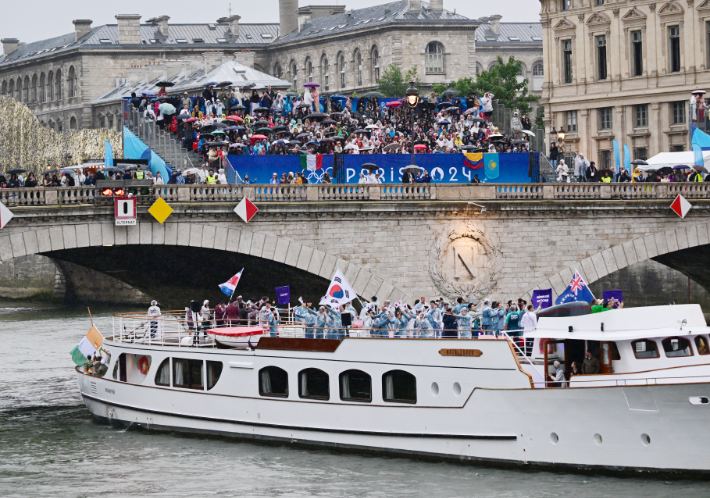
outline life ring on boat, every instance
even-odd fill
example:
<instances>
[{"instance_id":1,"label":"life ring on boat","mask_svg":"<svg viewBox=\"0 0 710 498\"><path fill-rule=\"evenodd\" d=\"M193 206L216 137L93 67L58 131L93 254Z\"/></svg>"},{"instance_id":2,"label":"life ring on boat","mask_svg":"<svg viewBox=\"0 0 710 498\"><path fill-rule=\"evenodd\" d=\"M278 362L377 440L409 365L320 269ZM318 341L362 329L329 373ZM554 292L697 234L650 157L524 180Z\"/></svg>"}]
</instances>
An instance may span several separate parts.
<instances>
[{"instance_id":1,"label":"life ring on boat","mask_svg":"<svg viewBox=\"0 0 710 498\"><path fill-rule=\"evenodd\" d=\"M143 356L139 359L138 364L138 368L141 374L146 375L148 372L149 368L149 364L148 359L144 356Z\"/></svg>"}]
</instances>

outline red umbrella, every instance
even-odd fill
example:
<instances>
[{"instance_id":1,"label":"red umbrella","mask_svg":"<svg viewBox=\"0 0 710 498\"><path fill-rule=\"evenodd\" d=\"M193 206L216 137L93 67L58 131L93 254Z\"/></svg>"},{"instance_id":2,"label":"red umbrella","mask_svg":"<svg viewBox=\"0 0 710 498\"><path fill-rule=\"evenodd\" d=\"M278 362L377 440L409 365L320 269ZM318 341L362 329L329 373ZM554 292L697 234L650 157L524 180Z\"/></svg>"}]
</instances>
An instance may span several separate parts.
<instances>
[{"instance_id":1,"label":"red umbrella","mask_svg":"<svg viewBox=\"0 0 710 498\"><path fill-rule=\"evenodd\" d=\"M414 146L415 151L416 150L423 150L427 149L427 146L423 144L418 144Z\"/></svg>"},{"instance_id":2,"label":"red umbrella","mask_svg":"<svg viewBox=\"0 0 710 498\"><path fill-rule=\"evenodd\" d=\"M265 140L268 138L265 136L260 134L256 134L251 137L251 144L254 145L254 143L258 140Z\"/></svg>"},{"instance_id":3,"label":"red umbrella","mask_svg":"<svg viewBox=\"0 0 710 498\"><path fill-rule=\"evenodd\" d=\"M239 122L243 122L243 120L241 117L233 115L229 115L231 116L227 116L225 119Z\"/></svg>"},{"instance_id":4,"label":"red umbrella","mask_svg":"<svg viewBox=\"0 0 710 498\"><path fill-rule=\"evenodd\" d=\"M199 119L194 117L192 118L190 118L183 121L185 123L189 123L199 121Z\"/></svg>"},{"instance_id":5,"label":"red umbrella","mask_svg":"<svg viewBox=\"0 0 710 498\"><path fill-rule=\"evenodd\" d=\"M400 101L392 101L385 104L385 107L398 107L402 105L402 102Z\"/></svg>"}]
</instances>

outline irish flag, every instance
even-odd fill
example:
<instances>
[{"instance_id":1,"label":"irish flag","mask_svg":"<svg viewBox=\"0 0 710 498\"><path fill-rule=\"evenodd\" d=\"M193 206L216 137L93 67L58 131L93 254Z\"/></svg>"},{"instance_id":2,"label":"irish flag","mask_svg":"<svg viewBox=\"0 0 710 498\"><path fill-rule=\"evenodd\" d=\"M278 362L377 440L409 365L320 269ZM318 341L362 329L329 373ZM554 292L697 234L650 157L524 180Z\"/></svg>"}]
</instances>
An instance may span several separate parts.
<instances>
[{"instance_id":1,"label":"irish flag","mask_svg":"<svg viewBox=\"0 0 710 498\"><path fill-rule=\"evenodd\" d=\"M307 155L300 155L300 160L301 166L303 170L313 171L322 170L322 162L323 158L322 154L317 154L315 155L309 154Z\"/></svg>"},{"instance_id":2,"label":"irish flag","mask_svg":"<svg viewBox=\"0 0 710 498\"><path fill-rule=\"evenodd\" d=\"M70 353L74 362L79 366L83 365L88 360L88 356L90 356L97 352L102 347L103 341L103 337L93 324L91 328L86 335L74 349Z\"/></svg>"}]
</instances>

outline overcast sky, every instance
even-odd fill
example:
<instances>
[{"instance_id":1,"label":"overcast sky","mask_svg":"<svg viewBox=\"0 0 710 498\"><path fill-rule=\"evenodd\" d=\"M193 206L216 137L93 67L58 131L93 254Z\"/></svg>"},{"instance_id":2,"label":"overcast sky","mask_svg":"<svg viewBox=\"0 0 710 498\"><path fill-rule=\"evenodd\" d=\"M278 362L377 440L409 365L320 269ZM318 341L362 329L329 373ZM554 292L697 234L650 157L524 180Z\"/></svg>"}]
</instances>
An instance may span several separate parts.
<instances>
[{"instance_id":1,"label":"overcast sky","mask_svg":"<svg viewBox=\"0 0 710 498\"><path fill-rule=\"evenodd\" d=\"M73 32L72 19L92 19L95 25L116 23L114 16L118 14L141 14L143 23L153 16L167 15L171 18L170 22L181 23L195 22L200 23L215 22L219 17L228 16L230 2L233 14L241 15L241 22L278 22L278 0L213 0L206 2L191 0L148 1L143 0L26 0L22 2L14 2L16 8L4 7L5 15L0 16L0 38L17 38L22 42L35 41ZM466 0L444 0L444 8L474 18L495 14L503 15L502 22L538 22L540 5L539 0L500 0L493 2ZM356 0L349 3L345 0L300 0L300 6L319 4L336 4L359 8L386 3L388 0ZM7 4L13 0L4 0Z\"/></svg>"}]
</instances>

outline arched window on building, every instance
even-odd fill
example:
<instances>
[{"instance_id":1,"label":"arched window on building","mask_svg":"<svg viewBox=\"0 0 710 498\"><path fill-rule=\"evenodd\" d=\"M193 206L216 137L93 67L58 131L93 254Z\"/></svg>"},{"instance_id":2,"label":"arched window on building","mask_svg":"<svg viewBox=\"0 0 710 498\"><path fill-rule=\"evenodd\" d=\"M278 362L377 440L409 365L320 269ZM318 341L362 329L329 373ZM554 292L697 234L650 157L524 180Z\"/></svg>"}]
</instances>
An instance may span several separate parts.
<instances>
[{"instance_id":1,"label":"arched window on building","mask_svg":"<svg viewBox=\"0 0 710 498\"><path fill-rule=\"evenodd\" d=\"M544 78L544 67L542 62L537 62L533 65L532 88L533 91L541 91L542 89Z\"/></svg>"},{"instance_id":2,"label":"arched window on building","mask_svg":"<svg viewBox=\"0 0 710 498\"><path fill-rule=\"evenodd\" d=\"M292 80L293 88L296 90L298 90L297 70L297 66L295 61L291 61L289 68L290 72L291 82Z\"/></svg>"},{"instance_id":3,"label":"arched window on building","mask_svg":"<svg viewBox=\"0 0 710 498\"><path fill-rule=\"evenodd\" d=\"M23 90L23 96L22 101L27 104L30 102L30 80L29 76L25 76Z\"/></svg>"},{"instance_id":4,"label":"arched window on building","mask_svg":"<svg viewBox=\"0 0 710 498\"><path fill-rule=\"evenodd\" d=\"M53 131L55 127L55 125L54 121L50 120L48 123L48 128L52 129Z\"/></svg>"},{"instance_id":5,"label":"arched window on building","mask_svg":"<svg viewBox=\"0 0 710 498\"><path fill-rule=\"evenodd\" d=\"M8 96L12 98L15 98L15 84L14 80L10 80L8 87Z\"/></svg>"},{"instance_id":6,"label":"arched window on building","mask_svg":"<svg viewBox=\"0 0 710 498\"><path fill-rule=\"evenodd\" d=\"M476 79L483 71L483 66L478 62L477 61L475 67L475 71Z\"/></svg>"},{"instance_id":7,"label":"arched window on building","mask_svg":"<svg viewBox=\"0 0 710 498\"><path fill-rule=\"evenodd\" d=\"M431 42L426 46L425 59L426 74L444 74L444 48L442 44L438 42Z\"/></svg>"},{"instance_id":8,"label":"arched window on building","mask_svg":"<svg viewBox=\"0 0 710 498\"><path fill-rule=\"evenodd\" d=\"M100 113L98 117L98 122L99 128L105 128L105 115L104 117L103 113Z\"/></svg>"},{"instance_id":9,"label":"arched window on building","mask_svg":"<svg viewBox=\"0 0 710 498\"><path fill-rule=\"evenodd\" d=\"M306 64L305 64L307 80L309 83L313 82L313 64L311 59L310 57L306 59Z\"/></svg>"},{"instance_id":10,"label":"arched window on building","mask_svg":"<svg viewBox=\"0 0 710 498\"><path fill-rule=\"evenodd\" d=\"M62 100L62 74L61 70L57 70L55 74L55 98L58 102ZM57 125L61 127L61 123L59 120Z\"/></svg>"},{"instance_id":11,"label":"arched window on building","mask_svg":"<svg viewBox=\"0 0 710 498\"><path fill-rule=\"evenodd\" d=\"M56 123L56 131L58 132L62 132L63 130L63 128L62 121L58 119Z\"/></svg>"},{"instance_id":12,"label":"arched window on building","mask_svg":"<svg viewBox=\"0 0 710 498\"><path fill-rule=\"evenodd\" d=\"M272 73L276 78L281 79L283 75L282 72L283 72L282 69L281 65L278 63L277 62L274 66L273 73Z\"/></svg>"},{"instance_id":13,"label":"arched window on building","mask_svg":"<svg viewBox=\"0 0 710 498\"><path fill-rule=\"evenodd\" d=\"M321 70L321 83L323 86L324 91L329 91L329 62L327 57L324 53L321 58L321 62L320 66Z\"/></svg>"},{"instance_id":14,"label":"arched window on building","mask_svg":"<svg viewBox=\"0 0 710 498\"><path fill-rule=\"evenodd\" d=\"M6 95L7 93L7 82L3 80L2 85L0 90L0 94L2 95Z\"/></svg>"},{"instance_id":15,"label":"arched window on building","mask_svg":"<svg viewBox=\"0 0 710 498\"><path fill-rule=\"evenodd\" d=\"M375 83L375 84L379 81L380 77L380 65L378 48L375 45L371 50L371 60L370 58L371 66L371 83Z\"/></svg>"},{"instance_id":16,"label":"arched window on building","mask_svg":"<svg viewBox=\"0 0 710 498\"><path fill-rule=\"evenodd\" d=\"M360 51L356 50L353 57L354 64L355 80L357 86L362 86L362 74L363 70L362 65L362 56Z\"/></svg>"},{"instance_id":17,"label":"arched window on building","mask_svg":"<svg viewBox=\"0 0 710 498\"><path fill-rule=\"evenodd\" d=\"M76 118L72 116L70 120L70 130L76 130L77 128L77 122Z\"/></svg>"},{"instance_id":18,"label":"arched window on building","mask_svg":"<svg viewBox=\"0 0 710 498\"><path fill-rule=\"evenodd\" d=\"M39 100L38 95L38 82L37 75L35 74L32 79L31 88L31 102L36 104Z\"/></svg>"},{"instance_id":19,"label":"arched window on building","mask_svg":"<svg viewBox=\"0 0 710 498\"><path fill-rule=\"evenodd\" d=\"M48 74L46 91L47 97L47 101L49 102L54 101L55 97L54 90L54 78L53 73L51 70Z\"/></svg>"},{"instance_id":20,"label":"arched window on building","mask_svg":"<svg viewBox=\"0 0 710 498\"><path fill-rule=\"evenodd\" d=\"M517 82L520 83L525 79L526 69L525 65L521 63L518 70L516 77Z\"/></svg>"},{"instance_id":21,"label":"arched window on building","mask_svg":"<svg viewBox=\"0 0 710 498\"><path fill-rule=\"evenodd\" d=\"M22 79L18 78L16 82L16 97L15 97L18 102L22 102L23 97L22 92Z\"/></svg>"},{"instance_id":22,"label":"arched window on building","mask_svg":"<svg viewBox=\"0 0 710 498\"><path fill-rule=\"evenodd\" d=\"M339 74L339 78L340 88L345 88L346 84L345 66L346 66L344 53L339 53L337 63Z\"/></svg>"},{"instance_id":23,"label":"arched window on building","mask_svg":"<svg viewBox=\"0 0 710 498\"><path fill-rule=\"evenodd\" d=\"M114 118L113 114L108 114L108 124L107 128L112 129L113 129L114 123Z\"/></svg>"},{"instance_id":24,"label":"arched window on building","mask_svg":"<svg viewBox=\"0 0 710 498\"><path fill-rule=\"evenodd\" d=\"M46 87L45 89L46 80L45 73L41 73L39 81L38 91L39 93L38 97L38 101L41 103L46 102Z\"/></svg>"},{"instance_id":25,"label":"arched window on building","mask_svg":"<svg viewBox=\"0 0 710 498\"><path fill-rule=\"evenodd\" d=\"M72 65L69 70L68 80L69 90L69 96L70 98L78 96L78 80L75 69Z\"/></svg>"}]
</instances>

